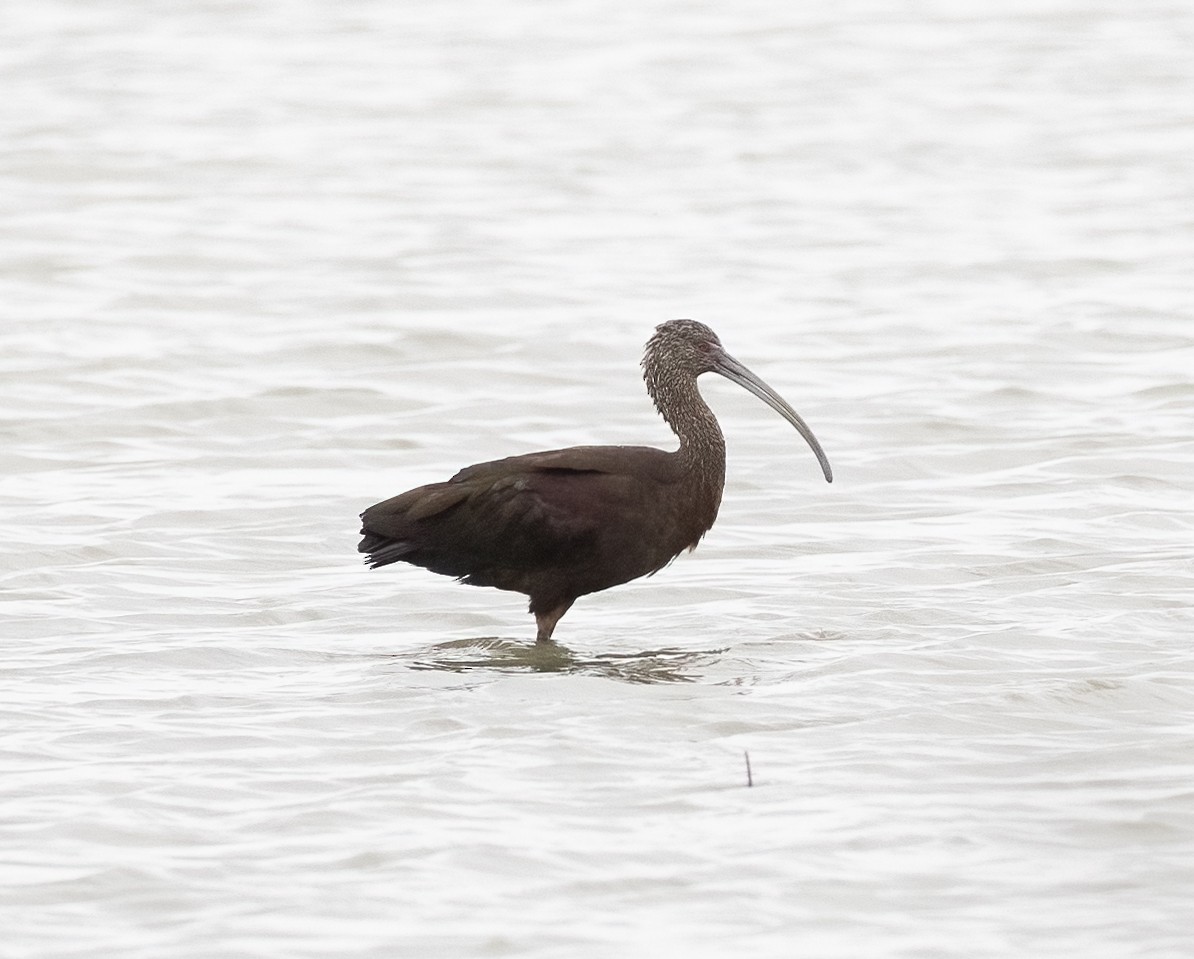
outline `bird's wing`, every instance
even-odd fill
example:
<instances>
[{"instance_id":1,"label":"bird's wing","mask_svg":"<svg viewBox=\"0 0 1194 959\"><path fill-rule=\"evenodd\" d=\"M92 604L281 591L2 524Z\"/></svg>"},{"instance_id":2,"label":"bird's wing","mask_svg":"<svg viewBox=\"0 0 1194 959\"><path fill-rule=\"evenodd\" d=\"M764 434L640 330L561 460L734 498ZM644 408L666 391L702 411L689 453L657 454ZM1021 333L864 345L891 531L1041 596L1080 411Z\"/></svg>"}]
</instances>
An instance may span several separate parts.
<instances>
[{"instance_id":1,"label":"bird's wing","mask_svg":"<svg viewBox=\"0 0 1194 959\"><path fill-rule=\"evenodd\" d=\"M635 511L649 510L651 488L658 483L674 481L666 453L646 447L583 447L516 457L467 467L447 482L418 488L370 508L362 515L366 540L362 547L376 564L402 559L447 574L479 581L498 570L532 570L579 560L597 548L598 540L620 530L633 530L650 517L637 521Z\"/></svg>"},{"instance_id":2,"label":"bird's wing","mask_svg":"<svg viewBox=\"0 0 1194 959\"><path fill-rule=\"evenodd\" d=\"M666 453L647 447L579 447L571 449L532 454L468 468L447 485L470 487L470 494L452 509L452 518L465 524L476 554L525 569L558 562L563 558L576 559L616 527L635 527L635 513L650 509L652 487L675 480Z\"/></svg>"},{"instance_id":3,"label":"bird's wing","mask_svg":"<svg viewBox=\"0 0 1194 959\"><path fill-rule=\"evenodd\" d=\"M632 446L579 446L563 449L525 454L470 466L459 471L450 482L454 482L484 475L494 475L536 470L557 469L618 475L633 474L651 482L669 483L680 479L678 466L672 455L652 447Z\"/></svg>"}]
</instances>

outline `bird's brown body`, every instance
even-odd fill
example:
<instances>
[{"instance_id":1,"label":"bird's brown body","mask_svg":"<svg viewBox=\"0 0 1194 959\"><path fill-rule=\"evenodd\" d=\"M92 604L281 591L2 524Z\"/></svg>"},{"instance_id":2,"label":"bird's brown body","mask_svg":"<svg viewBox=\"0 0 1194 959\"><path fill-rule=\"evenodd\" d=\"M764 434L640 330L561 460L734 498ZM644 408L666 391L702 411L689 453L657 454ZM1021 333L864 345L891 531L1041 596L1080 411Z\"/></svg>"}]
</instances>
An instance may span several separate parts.
<instances>
[{"instance_id":1,"label":"bird's brown body","mask_svg":"<svg viewBox=\"0 0 1194 959\"><path fill-rule=\"evenodd\" d=\"M724 352L711 330L690 320L662 324L649 345L643 366L649 392L681 443L675 452L632 446L587 446L522 455L466 467L446 482L419 487L370 507L362 515L363 539L358 547L372 567L403 561L477 585L526 593L538 626L538 641L549 641L557 621L578 598L658 571L684 550L694 548L716 519L724 483L725 443L716 421L696 389L696 375L713 370L741 382L794 422L812 445L830 479L829 464L804 423L778 396Z\"/></svg>"}]
</instances>

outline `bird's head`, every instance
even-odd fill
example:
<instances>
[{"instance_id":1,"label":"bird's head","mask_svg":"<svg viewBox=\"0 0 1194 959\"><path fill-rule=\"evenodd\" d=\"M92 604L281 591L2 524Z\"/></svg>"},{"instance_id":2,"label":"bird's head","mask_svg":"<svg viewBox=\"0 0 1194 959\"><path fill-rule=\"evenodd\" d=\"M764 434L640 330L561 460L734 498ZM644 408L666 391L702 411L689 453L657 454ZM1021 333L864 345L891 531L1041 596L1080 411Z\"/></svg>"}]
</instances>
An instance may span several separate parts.
<instances>
[{"instance_id":1,"label":"bird's head","mask_svg":"<svg viewBox=\"0 0 1194 959\"><path fill-rule=\"evenodd\" d=\"M725 350L716 334L705 324L689 319L677 319L660 324L647 344L642 363L643 371L648 390L661 414L675 429L677 423L674 405L679 397L696 397L695 379L703 373L714 372L738 384L764 401L794 426L816 455L826 480L832 483L832 470L824 450L802 418L779 394Z\"/></svg>"},{"instance_id":2,"label":"bird's head","mask_svg":"<svg viewBox=\"0 0 1194 959\"><path fill-rule=\"evenodd\" d=\"M653 367L695 377L703 373L717 371L718 360L726 355L718 336L705 324L689 319L677 319L660 324L647 344L643 362L645 372Z\"/></svg>"}]
</instances>

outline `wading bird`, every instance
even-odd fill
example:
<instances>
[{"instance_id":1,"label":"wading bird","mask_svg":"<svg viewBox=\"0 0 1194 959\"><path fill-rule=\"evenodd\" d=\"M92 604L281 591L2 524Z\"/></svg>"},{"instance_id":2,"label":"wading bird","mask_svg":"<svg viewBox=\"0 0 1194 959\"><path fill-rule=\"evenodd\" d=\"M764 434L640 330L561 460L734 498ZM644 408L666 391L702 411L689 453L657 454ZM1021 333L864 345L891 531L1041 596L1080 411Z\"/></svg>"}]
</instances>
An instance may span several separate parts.
<instances>
[{"instance_id":1,"label":"wading bird","mask_svg":"<svg viewBox=\"0 0 1194 959\"><path fill-rule=\"evenodd\" d=\"M537 643L550 643L556 624L577 598L659 571L685 549L693 550L716 520L725 481L725 443L718 422L698 391L696 378L707 371L720 374L755 394L791 423L814 451L828 483L833 481L828 458L807 424L776 392L724 350L714 331L693 320L674 320L659 325L646 346L642 367L646 388L660 414L680 440L675 452L635 446L585 446L521 455L466 467L446 482L422 486L372 506L361 515L363 538L358 547L372 568L402 561L478 586L487 586L527 594L537 625Z\"/></svg>"}]
</instances>

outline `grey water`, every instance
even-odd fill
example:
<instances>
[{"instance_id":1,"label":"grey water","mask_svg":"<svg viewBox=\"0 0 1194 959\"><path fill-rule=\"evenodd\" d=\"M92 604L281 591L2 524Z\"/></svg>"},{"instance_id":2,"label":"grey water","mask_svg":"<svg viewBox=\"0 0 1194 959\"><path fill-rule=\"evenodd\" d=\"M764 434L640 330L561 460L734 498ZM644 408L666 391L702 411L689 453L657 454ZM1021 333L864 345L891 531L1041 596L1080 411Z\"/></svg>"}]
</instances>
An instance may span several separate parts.
<instances>
[{"instance_id":1,"label":"grey water","mask_svg":"<svg viewBox=\"0 0 1194 959\"><path fill-rule=\"evenodd\" d=\"M475 956L1186 957L1194 934L1194 308L1194 8L1168 0L1021 3L533 2L46 1L5 7L0 53L0 784L0 924L4 959ZM746 392L710 376L701 385L728 438L728 480L720 519L699 549L652 578L580 600L557 629L560 650L536 650L522 597L457 585L414 568L365 569L355 551L357 514L370 503L486 458L584 443L672 443L638 380L640 349L659 321L699 318L805 416L834 462L832 487L791 427Z\"/></svg>"}]
</instances>

